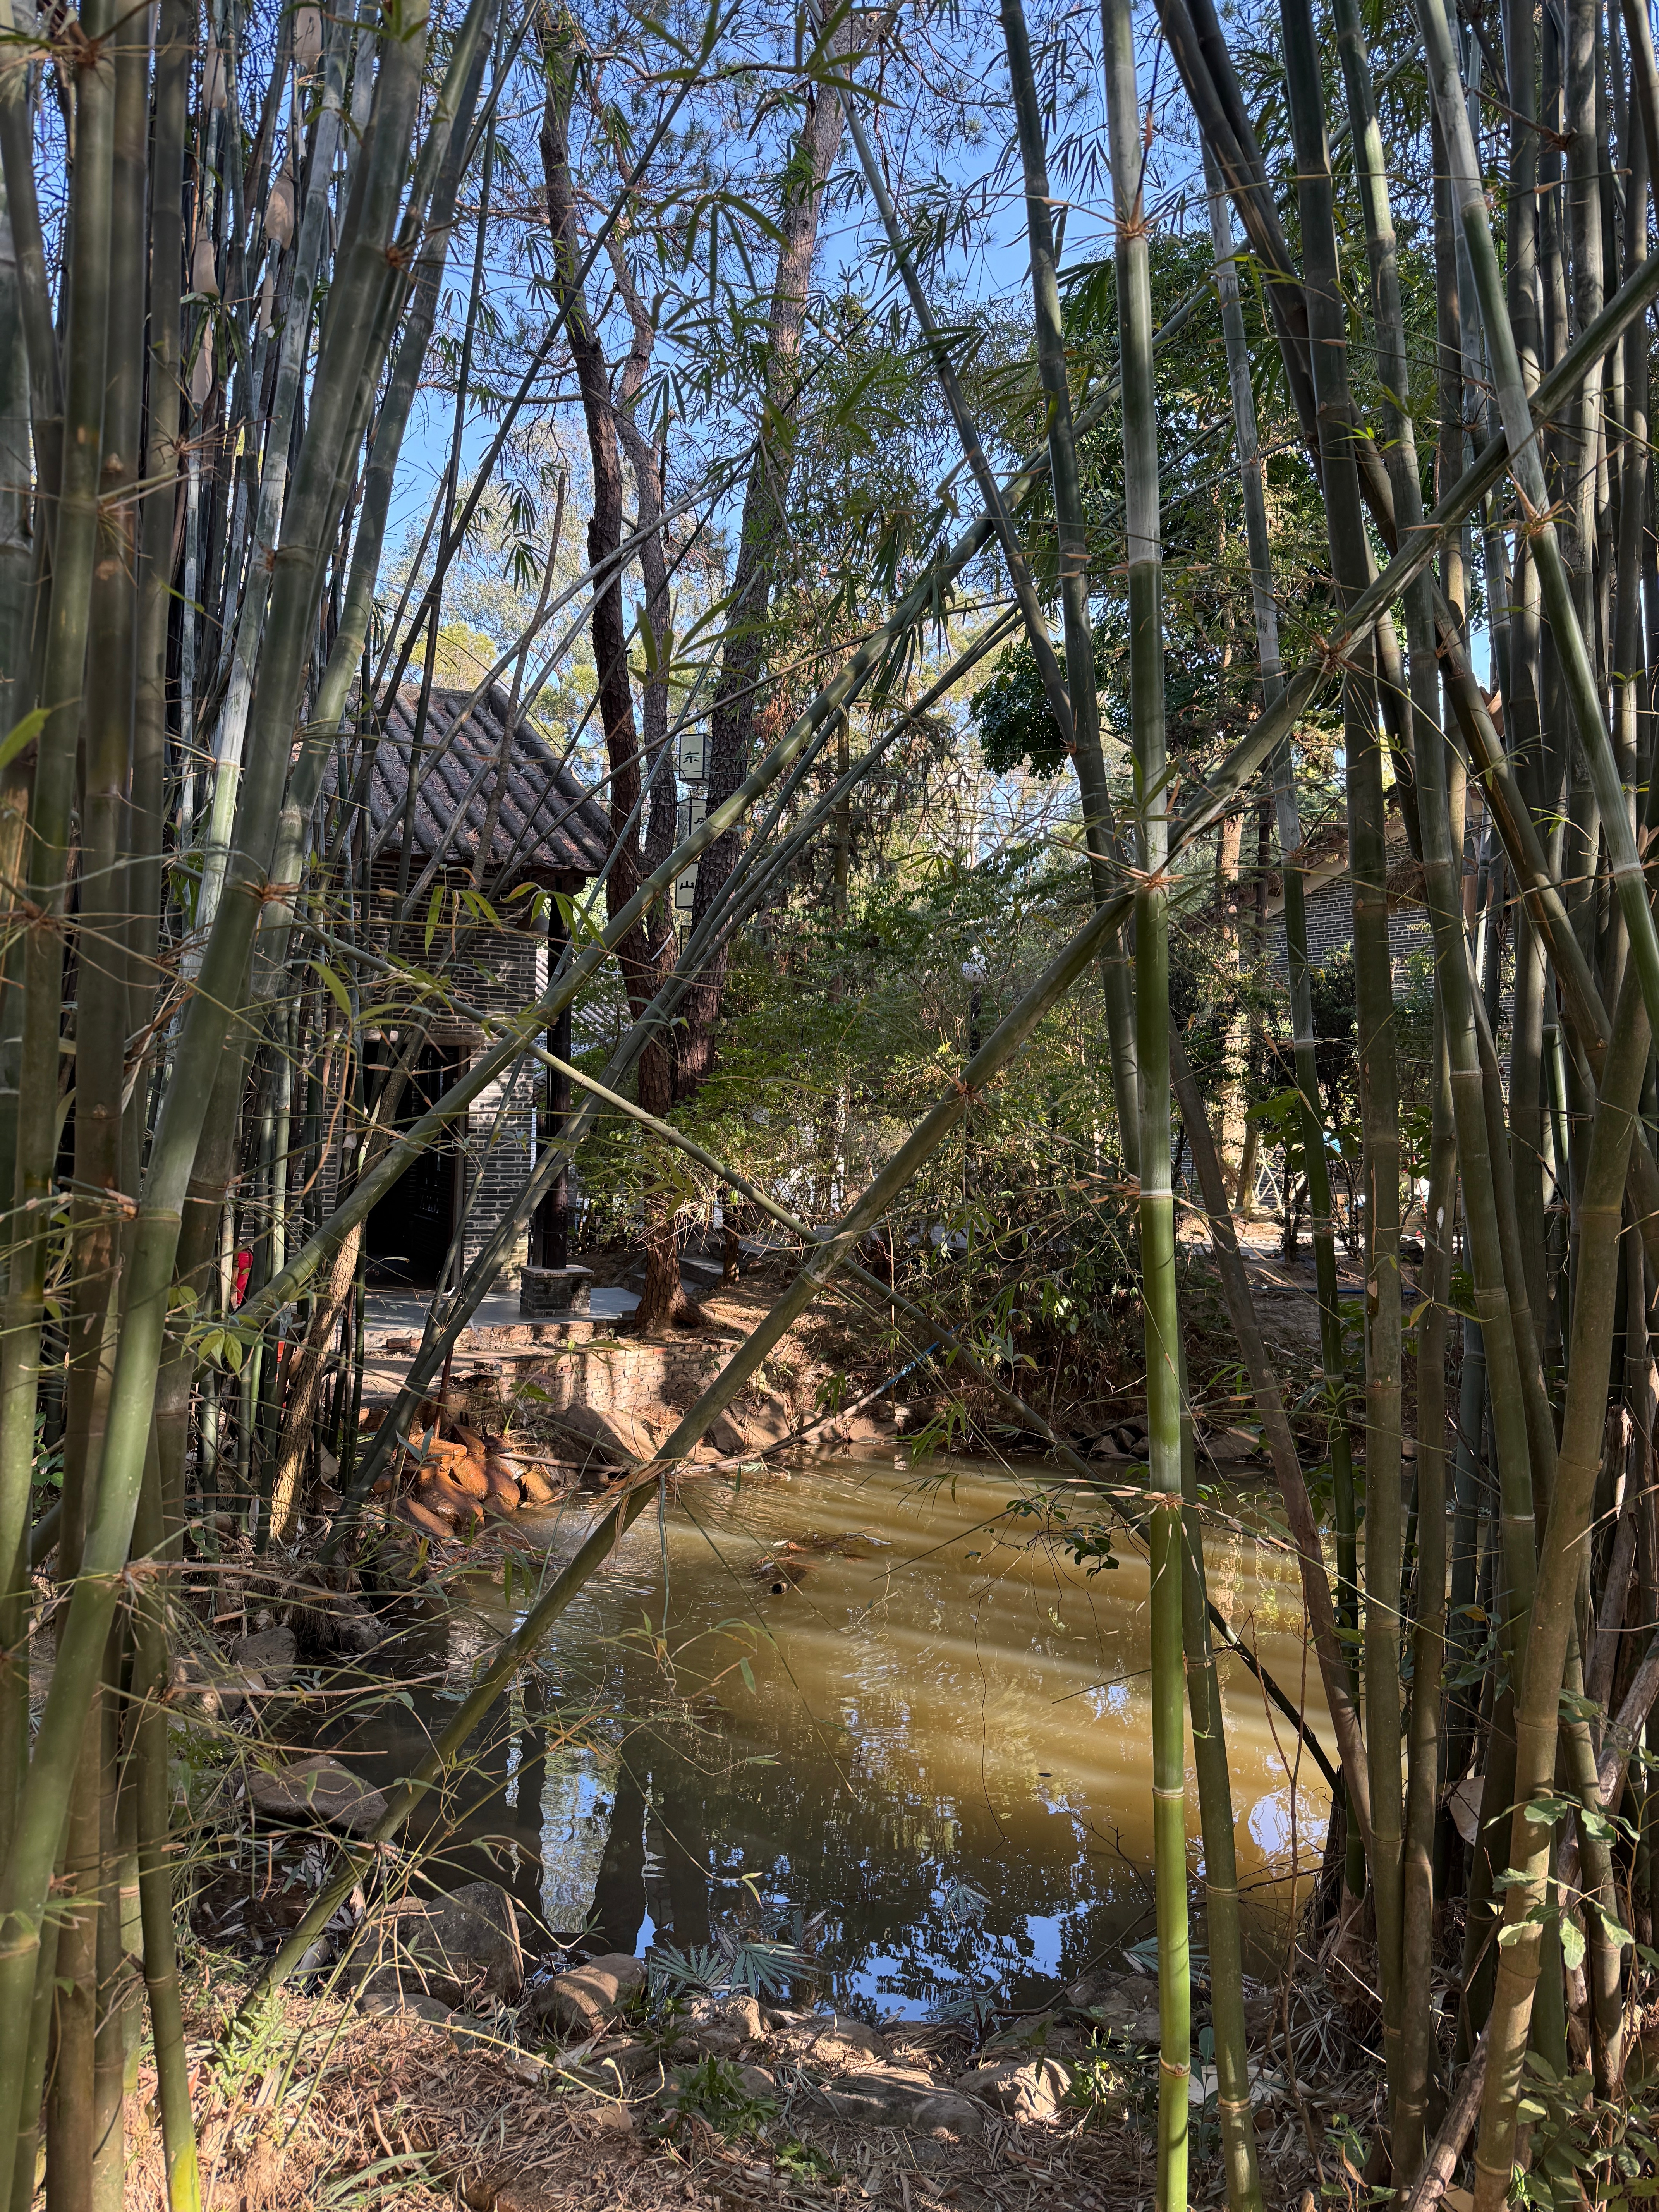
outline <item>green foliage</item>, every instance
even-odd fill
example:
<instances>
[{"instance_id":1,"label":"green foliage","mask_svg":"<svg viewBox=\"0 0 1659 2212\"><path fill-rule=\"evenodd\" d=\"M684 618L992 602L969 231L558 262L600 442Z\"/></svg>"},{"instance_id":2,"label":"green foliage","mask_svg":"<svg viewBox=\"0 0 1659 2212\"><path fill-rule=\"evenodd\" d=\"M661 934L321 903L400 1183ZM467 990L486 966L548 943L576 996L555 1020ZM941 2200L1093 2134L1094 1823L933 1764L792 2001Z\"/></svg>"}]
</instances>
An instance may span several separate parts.
<instances>
[{"instance_id":1,"label":"green foliage","mask_svg":"<svg viewBox=\"0 0 1659 2212\"><path fill-rule=\"evenodd\" d=\"M1157 2111L1157 2085L1126 2040L1109 2036L1092 2040L1087 2051L1072 2064L1072 2078L1066 2101L1084 2114L1085 2124L1095 2127L1116 2127L1152 2119Z\"/></svg>"},{"instance_id":2,"label":"green foliage","mask_svg":"<svg viewBox=\"0 0 1659 2212\"><path fill-rule=\"evenodd\" d=\"M1192 765L1209 759L1240 735L1260 697L1249 568L1221 327L1214 301L1202 300L1158 353L1166 706L1171 755ZM1278 386L1277 349L1248 273L1243 305L1259 380L1257 396L1281 617L1288 651L1313 635L1328 608L1324 515L1310 471L1290 448L1288 409ZM1123 466L1121 414L1115 406L1079 443L1079 471L1093 557L1091 582L1097 677L1107 732L1127 727L1127 617L1121 576ZM1036 776L1052 778L1065 763L1058 732L1049 717L1028 642L1010 645L971 703L986 765L1000 775L1024 762ZM1066 273L1065 309L1068 351L1085 391L1117 377L1115 268L1108 259L1074 264ZM1207 286L1213 261L1207 235L1158 230L1151 241L1154 322L1167 323ZM1006 374L993 390L1006 398L1005 434L1012 449L1040 445L1044 421L1032 384ZM1045 487L1034 497L1027 526L1035 570L1049 580L1054 562L1051 496Z\"/></svg>"},{"instance_id":3,"label":"green foliage","mask_svg":"<svg viewBox=\"0 0 1659 2212\"><path fill-rule=\"evenodd\" d=\"M775 2159L780 2172L792 2179L834 2185L842 2179L841 2171L825 2154L792 2136L777 2148Z\"/></svg>"},{"instance_id":4,"label":"green foliage","mask_svg":"<svg viewBox=\"0 0 1659 2212\"><path fill-rule=\"evenodd\" d=\"M779 2111L775 2100L752 2095L735 2065L709 2052L682 2079L672 2100L678 2113L696 2117L727 2139L750 2138L761 2133Z\"/></svg>"},{"instance_id":5,"label":"green foliage","mask_svg":"<svg viewBox=\"0 0 1659 2212\"><path fill-rule=\"evenodd\" d=\"M1040 780L1051 781L1069 765L1060 729L1049 713L1030 643L1022 641L1004 650L993 677L972 695L969 710L979 728L981 752L986 766L997 775L1006 775L1024 763ZM1103 682L1107 674L1107 637L1103 630L1094 637L1097 679Z\"/></svg>"},{"instance_id":6,"label":"green foliage","mask_svg":"<svg viewBox=\"0 0 1659 2212\"><path fill-rule=\"evenodd\" d=\"M653 1948L648 1966L653 1992L690 1991L708 1995L744 1990L757 1996L776 1994L793 1978L806 1973L807 1963L795 1945L752 1937L722 1935L714 1944L681 1951L672 1944L659 1943Z\"/></svg>"},{"instance_id":7,"label":"green foliage","mask_svg":"<svg viewBox=\"0 0 1659 2212\"><path fill-rule=\"evenodd\" d=\"M1659 2194L1659 2125L1649 2086L1628 2084L1616 2103L1596 2100L1589 2070L1559 2075L1539 2052L1528 2051L1517 2118L1532 2130L1527 2169L1516 2169L1510 2202L1558 2212L1588 2203L1607 2208L1652 2202Z\"/></svg>"}]
</instances>

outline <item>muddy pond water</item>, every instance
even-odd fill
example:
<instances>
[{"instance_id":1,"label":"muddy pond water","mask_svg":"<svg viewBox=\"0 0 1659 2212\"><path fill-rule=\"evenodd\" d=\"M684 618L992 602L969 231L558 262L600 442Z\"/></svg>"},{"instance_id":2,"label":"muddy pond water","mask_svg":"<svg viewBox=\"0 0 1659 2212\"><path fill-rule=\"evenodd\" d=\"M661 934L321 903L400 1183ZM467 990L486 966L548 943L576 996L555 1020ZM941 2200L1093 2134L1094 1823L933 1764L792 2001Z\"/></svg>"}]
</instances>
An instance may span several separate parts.
<instances>
[{"instance_id":1,"label":"muddy pond water","mask_svg":"<svg viewBox=\"0 0 1659 2212\"><path fill-rule=\"evenodd\" d=\"M1091 1573L1072 1561L1064 1534L1098 1510L1063 1493L1066 1522L1018 1510L1054 1471L935 1460L914 1467L890 1456L801 1463L787 1475L699 1478L663 1514L647 1513L563 1617L538 1662L478 1733L448 1807L440 1881L493 1873L549 1932L598 1931L607 1948L642 1952L653 1942L688 1951L744 1930L798 1942L811 1957L816 1999L913 2015L970 2003L1036 2003L1063 1978L1152 1935L1146 1562L1119 1533L1117 1566ZM1328 1806L1320 1774L1241 1662L1221 1661L1247 1938L1257 1971L1272 1972L1297 1884L1317 1869ZM470 1575L400 1648L399 1668L428 1677L388 1715L334 1731L387 1778L404 1771L528 1600L522 1564L510 1576ZM1212 1597L1328 1741L1292 1559L1237 1501L1206 1537ZM537 1528L553 1564L575 1549L588 1515L574 1511ZM1201 1870L1196 1790L1188 1784L1189 1860Z\"/></svg>"}]
</instances>

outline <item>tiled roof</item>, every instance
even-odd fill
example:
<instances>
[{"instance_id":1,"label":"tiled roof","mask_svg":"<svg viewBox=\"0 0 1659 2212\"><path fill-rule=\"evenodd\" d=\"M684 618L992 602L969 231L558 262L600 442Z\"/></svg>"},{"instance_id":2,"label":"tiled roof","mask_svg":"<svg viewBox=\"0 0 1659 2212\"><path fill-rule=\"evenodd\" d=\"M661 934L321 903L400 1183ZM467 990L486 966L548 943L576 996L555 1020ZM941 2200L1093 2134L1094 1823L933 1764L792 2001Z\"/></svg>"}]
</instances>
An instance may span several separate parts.
<instances>
[{"instance_id":1,"label":"tiled roof","mask_svg":"<svg viewBox=\"0 0 1659 2212\"><path fill-rule=\"evenodd\" d=\"M472 866L495 791L509 699L500 685L492 685L462 722L471 692L434 688L422 741L413 819L413 861L422 866L444 842L446 866ZM520 721L514 733L486 872L509 870L512 878L598 873L611 845L606 810L539 735ZM387 854L400 850L419 690L411 685L401 693L375 749L368 807L375 844Z\"/></svg>"}]
</instances>

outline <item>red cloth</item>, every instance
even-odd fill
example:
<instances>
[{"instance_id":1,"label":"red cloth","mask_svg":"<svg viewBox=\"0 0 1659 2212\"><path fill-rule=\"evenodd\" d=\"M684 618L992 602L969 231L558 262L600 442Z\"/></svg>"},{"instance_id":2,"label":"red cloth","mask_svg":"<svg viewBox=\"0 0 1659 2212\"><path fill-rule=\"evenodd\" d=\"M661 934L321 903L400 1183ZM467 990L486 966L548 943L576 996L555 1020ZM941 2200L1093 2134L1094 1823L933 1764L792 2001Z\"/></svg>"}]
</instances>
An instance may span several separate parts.
<instances>
[{"instance_id":1,"label":"red cloth","mask_svg":"<svg viewBox=\"0 0 1659 2212\"><path fill-rule=\"evenodd\" d=\"M241 1248L235 1253L234 1280L231 1301L233 1309L240 1308L245 1296L251 1273L252 1257L251 1249Z\"/></svg>"}]
</instances>

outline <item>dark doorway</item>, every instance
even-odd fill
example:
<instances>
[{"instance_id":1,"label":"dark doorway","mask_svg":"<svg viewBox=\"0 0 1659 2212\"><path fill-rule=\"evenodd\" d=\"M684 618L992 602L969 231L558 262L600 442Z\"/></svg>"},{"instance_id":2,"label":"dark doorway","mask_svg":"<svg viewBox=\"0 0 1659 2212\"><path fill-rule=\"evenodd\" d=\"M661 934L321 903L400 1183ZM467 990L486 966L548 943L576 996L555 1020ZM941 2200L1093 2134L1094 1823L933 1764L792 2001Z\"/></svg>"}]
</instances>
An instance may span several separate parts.
<instances>
[{"instance_id":1,"label":"dark doorway","mask_svg":"<svg viewBox=\"0 0 1659 2212\"><path fill-rule=\"evenodd\" d=\"M457 1152L452 1140L426 1149L410 1165L386 1196L369 1213L366 1225L367 1277L372 1286L435 1288L449 1249L457 1215ZM411 1071L395 1121L398 1127L405 1129L428 1110L459 1073L459 1058L439 1048L427 1047ZM370 1096L396 1059L395 1047L381 1040L370 1045Z\"/></svg>"}]
</instances>

